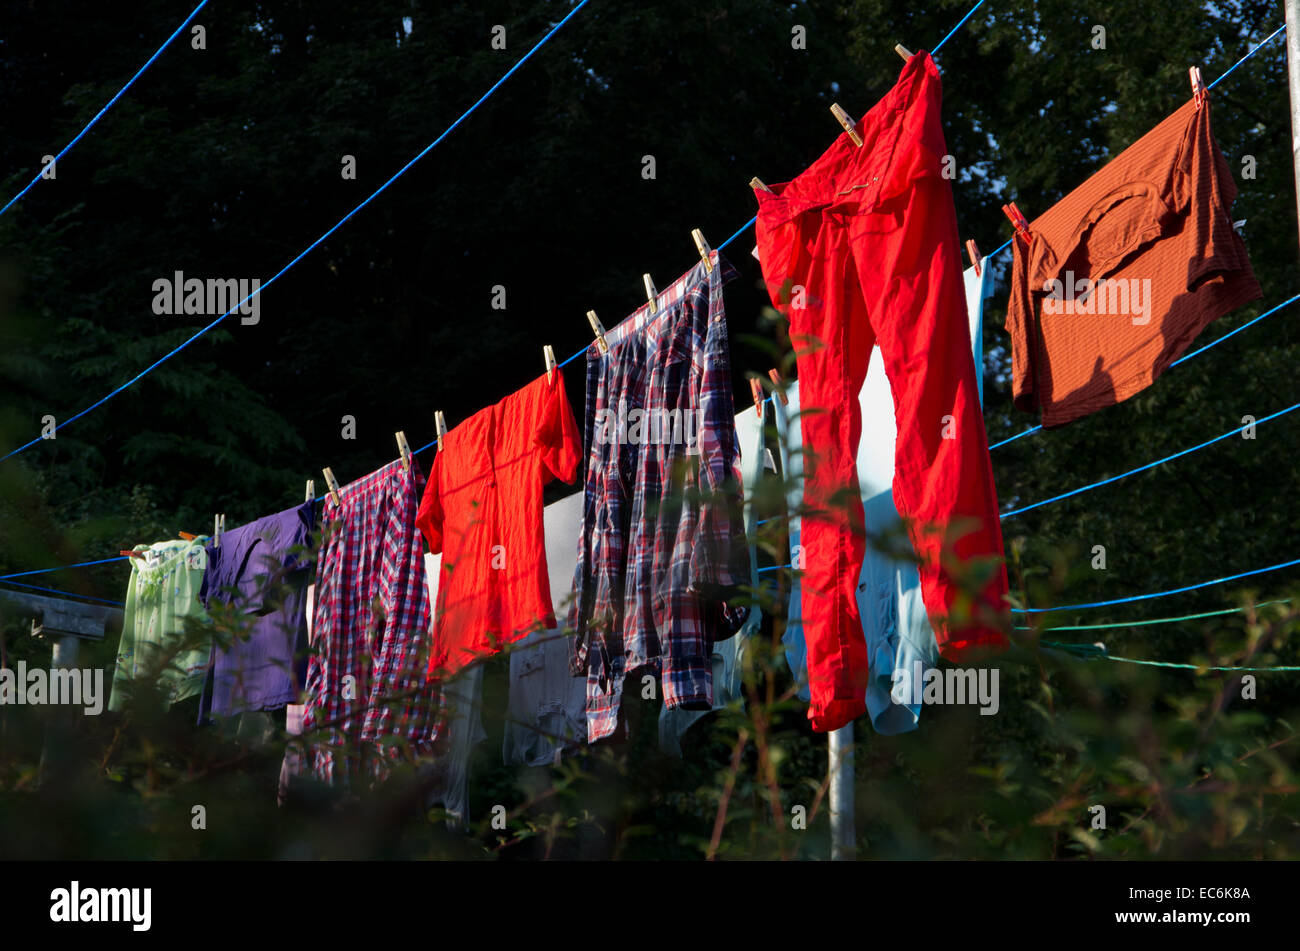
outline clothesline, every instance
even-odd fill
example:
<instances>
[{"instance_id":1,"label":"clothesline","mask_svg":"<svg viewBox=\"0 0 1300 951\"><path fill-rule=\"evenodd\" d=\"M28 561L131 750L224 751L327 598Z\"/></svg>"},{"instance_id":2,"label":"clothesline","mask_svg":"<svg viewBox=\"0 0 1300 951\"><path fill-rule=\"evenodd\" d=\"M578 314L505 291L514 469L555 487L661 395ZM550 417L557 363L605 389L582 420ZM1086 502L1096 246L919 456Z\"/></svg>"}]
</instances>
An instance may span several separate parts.
<instances>
[{"instance_id":1,"label":"clothesline","mask_svg":"<svg viewBox=\"0 0 1300 951\"><path fill-rule=\"evenodd\" d=\"M54 432L88 414L128 388L222 322L233 313L276 281L385 190L440 143L500 87L587 4L590 0L581 0L578 4L466 111L434 140L383 184L270 278L225 312L144 370L94 403L54 426ZM2 462L44 440L48 437L43 434L0 457Z\"/></svg>"},{"instance_id":2,"label":"clothesline","mask_svg":"<svg viewBox=\"0 0 1300 951\"><path fill-rule=\"evenodd\" d=\"M391 178L373 194L358 206L324 235L310 246L267 283L268 285L284 273L287 269L295 264L330 234L344 223L354 214L367 204L375 197L386 188L425 154L440 142L444 138L470 114L501 86L513 73L516 70L543 45L583 6L588 0L583 0L535 46L510 69L497 83L439 137L395 175ZM1035 503L1032 505L1006 513L1002 516L1005 518L1054 501L1071 496L1125 477L1127 476L1162 463L1169 460L1204 447L1227 437L1241 431L1241 429L1237 429L1223 435L1207 442L1175 454L1147 465L1115 477L1074 490L1068 493ZM190 342L209 329L240 306L238 303L235 308L233 308L212 324L202 330L188 341L177 348L148 369L107 397L78 414L58 425L63 425L89 412L106 401L118 392L130 385L159 364L185 347ZM1199 354L1220 342L1228 337L1233 335L1276 311L1300 298L1300 294L1296 296L1254 319L1244 325L1190 354L1186 355L1179 360L1175 361L1174 365ZM1237 68L1257 51L1282 32L1284 31L1285 27L1281 27L1259 44L1253 48L1227 71L1211 83L1209 84L1211 88ZM935 48L935 52L960 28L979 7L983 4L984 0L978 0L980 1L976 4ZM719 246L719 250L725 248L754 224L756 218L751 218L750 221L743 225L724 242ZM29 574L33 574L51 571L60 570L60 568L54 568L50 569L41 569L37 571L16 573L11 576L0 576L0 580L11 577L17 577ZM103 563L109 561L124 560L124 557L118 557L83 563L81 565L63 566L64 567L79 567L83 565ZM588 348L584 347L576 353L558 365L563 366L576 359L584 353ZM986 260L992 259L996 255L1010 246L1011 241L1009 240L989 255ZM1265 418L1262 422L1287 413L1300 406L1298 403L1297 405ZM7 458L41 440L37 439L23 446L3 458ZM436 444L436 440L421 447L415 452L423 452L430 448ZM1041 427L1037 427L1018 435L1026 435ZM1012 440L1009 439L997 444L991 448L1001 445ZM250 299L254 295L249 295L241 304ZM68 149L76 142L75 138L73 142L69 144ZM141 72L149 65L148 62ZM1015 436L1010 439L1020 438ZM765 570L777 570L775 569L762 569ZM324 498L323 494L320 499ZM105 110L109 107L105 106Z\"/></svg>"},{"instance_id":3,"label":"clothesline","mask_svg":"<svg viewBox=\"0 0 1300 951\"><path fill-rule=\"evenodd\" d=\"M48 166L44 166L33 179L0 209L0 217L20 200L43 178L46 168L52 167L70 151L131 87L136 81L159 57L163 52L190 23L209 0L202 0L189 15L131 78L68 143L53 159Z\"/></svg>"}]
</instances>

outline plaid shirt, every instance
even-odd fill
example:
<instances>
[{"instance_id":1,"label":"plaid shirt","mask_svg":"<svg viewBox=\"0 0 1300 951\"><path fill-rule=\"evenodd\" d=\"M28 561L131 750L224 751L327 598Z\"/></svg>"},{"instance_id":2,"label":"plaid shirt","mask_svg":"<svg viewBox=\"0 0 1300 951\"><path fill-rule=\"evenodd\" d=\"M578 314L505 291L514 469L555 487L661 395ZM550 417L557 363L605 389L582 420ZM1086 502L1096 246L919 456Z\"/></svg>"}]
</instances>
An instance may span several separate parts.
<instances>
[{"instance_id":1,"label":"plaid shirt","mask_svg":"<svg viewBox=\"0 0 1300 951\"><path fill-rule=\"evenodd\" d=\"M646 304L605 336L611 353L601 356L594 342L587 354L584 509L569 624L577 633L571 669L587 677L588 742L594 742L616 732L624 678L643 668L660 675L664 707L709 709L712 704L712 644L734 634L740 619L722 600L749 576L736 474L737 444L722 288L737 272L718 255L710 273L701 262L658 296L654 314Z\"/></svg>"},{"instance_id":2,"label":"plaid shirt","mask_svg":"<svg viewBox=\"0 0 1300 951\"><path fill-rule=\"evenodd\" d=\"M341 506L328 494L323 508L324 542L319 557L313 629L314 652L309 663L303 733L318 732L309 739L309 762L314 775L325 782L346 784L364 769L382 775L385 760L430 752L437 728L436 690L425 683L430 607L416 514L424 479L414 459L409 472L397 461L340 489Z\"/></svg>"}]
</instances>

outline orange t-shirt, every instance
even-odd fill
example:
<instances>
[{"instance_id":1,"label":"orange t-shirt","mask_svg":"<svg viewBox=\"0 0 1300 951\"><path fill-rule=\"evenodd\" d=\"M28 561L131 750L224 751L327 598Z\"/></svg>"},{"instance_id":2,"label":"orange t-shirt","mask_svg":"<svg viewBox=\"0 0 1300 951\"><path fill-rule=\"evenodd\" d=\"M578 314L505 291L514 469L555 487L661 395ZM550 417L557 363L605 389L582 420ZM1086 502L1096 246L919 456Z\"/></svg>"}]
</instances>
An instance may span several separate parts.
<instances>
[{"instance_id":1,"label":"orange t-shirt","mask_svg":"<svg viewBox=\"0 0 1300 951\"><path fill-rule=\"evenodd\" d=\"M442 554L429 672L431 676L451 675L475 659L527 634L535 626L556 626L546 563L543 529L543 486L554 477L571 483L576 477L581 451L580 437L560 371L550 382L543 376L489 408L483 409L444 435L442 448L436 455L416 519L433 552Z\"/></svg>"},{"instance_id":2,"label":"orange t-shirt","mask_svg":"<svg viewBox=\"0 0 1300 951\"><path fill-rule=\"evenodd\" d=\"M1006 327L1012 342L1014 403L1025 411L1041 405L1043 427L1059 426L1129 398L1151 384L1215 318L1262 296L1243 242L1232 226L1230 209L1237 193L1231 172L1212 135L1208 97L1199 105L1190 100L1029 225L1029 240L1016 236Z\"/></svg>"}]
</instances>

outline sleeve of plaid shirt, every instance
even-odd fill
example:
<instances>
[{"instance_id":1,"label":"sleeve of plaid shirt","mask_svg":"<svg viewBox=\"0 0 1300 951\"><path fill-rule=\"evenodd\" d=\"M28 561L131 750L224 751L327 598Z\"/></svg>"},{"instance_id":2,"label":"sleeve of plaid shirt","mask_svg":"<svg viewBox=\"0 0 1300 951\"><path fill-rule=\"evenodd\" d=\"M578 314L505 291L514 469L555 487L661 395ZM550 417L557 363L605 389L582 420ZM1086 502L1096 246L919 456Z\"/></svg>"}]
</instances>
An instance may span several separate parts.
<instances>
[{"instance_id":1,"label":"sleeve of plaid shirt","mask_svg":"<svg viewBox=\"0 0 1300 951\"><path fill-rule=\"evenodd\" d=\"M741 502L739 485L735 478L738 453L726 323L722 305L721 279L710 281L710 299L704 325L704 339L694 347L691 385L697 396L694 402L700 413L697 445L699 449L701 509L697 543L693 549L690 570L690 587L693 592L721 598L748 578L748 559L740 517Z\"/></svg>"}]
</instances>

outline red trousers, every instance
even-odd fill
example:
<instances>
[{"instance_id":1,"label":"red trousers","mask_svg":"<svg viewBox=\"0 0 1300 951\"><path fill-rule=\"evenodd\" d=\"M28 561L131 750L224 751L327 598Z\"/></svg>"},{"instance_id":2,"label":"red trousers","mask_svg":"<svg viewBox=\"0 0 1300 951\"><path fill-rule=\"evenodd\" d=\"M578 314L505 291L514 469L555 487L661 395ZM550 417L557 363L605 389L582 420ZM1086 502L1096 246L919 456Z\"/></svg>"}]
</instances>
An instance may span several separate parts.
<instances>
[{"instance_id":1,"label":"red trousers","mask_svg":"<svg viewBox=\"0 0 1300 951\"><path fill-rule=\"evenodd\" d=\"M1006 648L1007 585L996 495L971 354L952 190L943 174L947 152L940 124L940 74L923 50L909 59L893 89L857 124L861 148L844 133L813 165L792 181L758 192L757 240L764 278L774 305L789 316L799 378L804 467L802 619L806 639L811 702L808 715L817 731L835 730L865 712L867 655L855 594L867 542L854 458L862 429L858 399L874 343L880 346L896 409L897 436L893 495L918 556L922 592L942 656L961 662L979 648Z\"/></svg>"}]
</instances>

